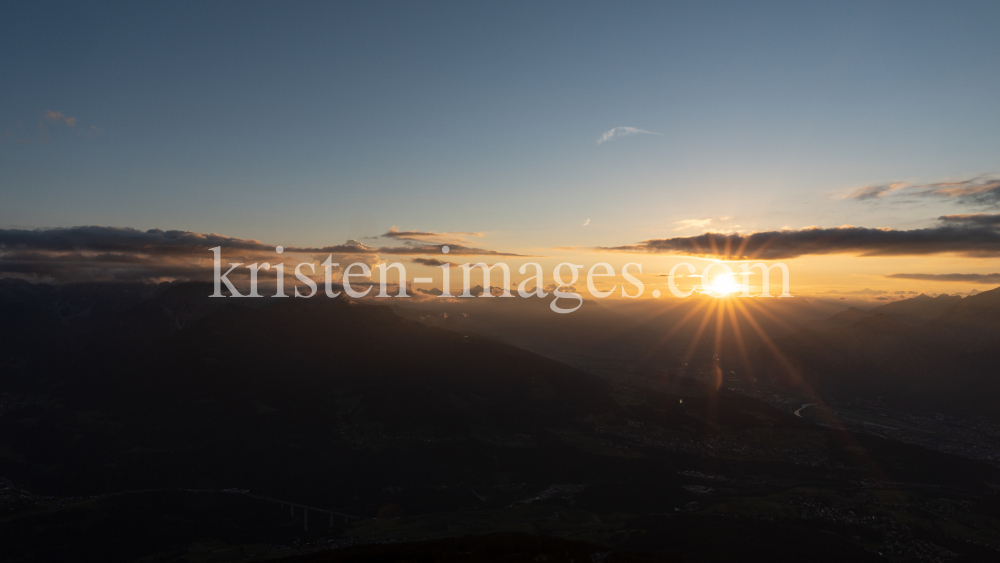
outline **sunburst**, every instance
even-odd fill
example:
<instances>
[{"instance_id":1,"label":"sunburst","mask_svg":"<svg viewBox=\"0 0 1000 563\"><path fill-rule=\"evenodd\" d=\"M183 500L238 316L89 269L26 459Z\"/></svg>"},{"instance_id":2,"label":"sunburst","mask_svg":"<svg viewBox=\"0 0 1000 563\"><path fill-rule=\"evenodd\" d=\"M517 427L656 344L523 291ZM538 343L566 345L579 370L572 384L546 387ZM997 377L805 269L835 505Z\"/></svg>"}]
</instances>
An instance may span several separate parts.
<instances>
[{"instance_id":1,"label":"sunburst","mask_svg":"<svg viewBox=\"0 0 1000 563\"><path fill-rule=\"evenodd\" d=\"M735 274L727 273L722 273L713 277L709 283L705 286L706 292L710 295L717 297L724 297L742 290L744 288L735 280Z\"/></svg>"}]
</instances>

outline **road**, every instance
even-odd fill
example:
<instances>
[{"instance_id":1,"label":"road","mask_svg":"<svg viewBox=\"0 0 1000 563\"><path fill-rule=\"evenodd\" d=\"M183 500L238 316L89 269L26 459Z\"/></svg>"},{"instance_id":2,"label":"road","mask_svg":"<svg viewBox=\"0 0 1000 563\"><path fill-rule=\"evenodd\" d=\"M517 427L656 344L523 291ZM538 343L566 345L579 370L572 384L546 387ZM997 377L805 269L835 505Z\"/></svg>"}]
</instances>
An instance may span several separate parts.
<instances>
[{"instance_id":1,"label":"road","mask_svg":"<svg viewBox=\"0 0 1000 563\"><path fill-rule=\"evenodd\" d=\"M804 409L810 406L812 406L817 404L819 403L807 403L802 406L796 410L794 411L794 415L798 417L803 418L800 412Z\"/></svg>"}]
</instances>

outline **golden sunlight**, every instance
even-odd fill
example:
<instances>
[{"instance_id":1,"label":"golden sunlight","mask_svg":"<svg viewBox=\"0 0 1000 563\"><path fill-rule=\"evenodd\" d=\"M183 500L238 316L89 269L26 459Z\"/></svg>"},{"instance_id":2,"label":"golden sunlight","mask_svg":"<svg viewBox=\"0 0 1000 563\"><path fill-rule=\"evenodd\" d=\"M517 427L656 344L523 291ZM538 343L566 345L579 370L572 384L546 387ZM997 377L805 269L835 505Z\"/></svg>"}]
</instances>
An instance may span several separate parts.
<instances>
[{"instance_id":1,"label":"golden sunlight","mask_svg":"<svg viewBox=\"0 0 1000 563\"><path fill-rule=\"evenodd\" d=\"M718 297L722 297L741 290L743 288L736 282L734 274L724 273L714 277L706 287L710 295Z\"/></svg>"}]
</instances>

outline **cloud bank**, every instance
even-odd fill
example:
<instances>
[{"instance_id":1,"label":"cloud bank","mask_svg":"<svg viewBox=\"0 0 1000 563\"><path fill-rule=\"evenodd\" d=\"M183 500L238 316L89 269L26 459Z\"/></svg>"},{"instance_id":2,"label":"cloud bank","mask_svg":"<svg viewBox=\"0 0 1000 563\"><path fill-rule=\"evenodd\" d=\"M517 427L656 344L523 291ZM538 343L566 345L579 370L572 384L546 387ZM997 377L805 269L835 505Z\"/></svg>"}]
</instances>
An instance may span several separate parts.
<instances>
[{"instance_id":1,"label":"cloud bank","mask_svg":"<svg viewBox=\"0 0 1000 563\"><path fill-rule=\"evenodd\" d=\"M598 251L640 253L644 252L715 257L729 259L750 258L768 260L788 259L807 255L850 254L865 256L919 255L949 253L978 257L1000 256L1000 222L994 222L995 215L978 214L969 216L958 215L941 217L941 226L906 231L848 226L833 228L811 228L743 234L706 233L696 236L645 240L633 245L597 247Z\"/></svg>"},{"instance_id":2,"label":"cloud bank","mask_svg":"<svg viewBox=\"0 0 1000 563\"><path fill-rule=\"evenodd\" d=\"M1000 227L1000 214L991 214L980 213L976 214L965 214L947 215L939 217L938 220L948 224L970 227Z\"/></svg>"},{"instance_id":3,"label":"cloud bank","mask_svg":"<svg viewBox=\"0 0 1000 563\"><path fill-rule=\"evenodd\" d=\"M254 263L258 261L279 262L289 254L306 255L295 258L285 258L285 262L311 261L320 262L332 254L336 260L365 263L371 265L382 262L385 255L426 256L441 256L442 244L417 244L395 247L373 247L354 240L347 241L343 244L318 247L284 247L284 255L275 254L276 245L256 240L187 231L153 229L145 231L128 228L96 226L30 230L0 229L0 275L47 281L160 281L176 279L212 279L212 255L209 248L222 247L224 259L228 262ZM448 255L469 256L521 256L516 254L452 244Z\"/></svg>"}]
</instances>

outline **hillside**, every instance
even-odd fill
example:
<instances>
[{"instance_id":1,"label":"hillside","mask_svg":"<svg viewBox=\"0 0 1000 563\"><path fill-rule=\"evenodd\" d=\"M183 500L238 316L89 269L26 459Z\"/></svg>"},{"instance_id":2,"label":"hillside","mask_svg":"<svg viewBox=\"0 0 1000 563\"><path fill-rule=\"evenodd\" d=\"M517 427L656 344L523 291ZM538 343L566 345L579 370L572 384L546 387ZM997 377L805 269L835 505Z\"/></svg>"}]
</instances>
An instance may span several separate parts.
<instances>
[{"instance_id":1,"label":"hillside","mask_svg":"<svg viewBox=\"0 0 1000 563\"><path fill-rule=\"evenodd\" d=\"M254 560L329 546L513 532L538 534L621 550L644 550L693 561L723 560L734 553L725 545L704 549L713 534L726 533L764 553L783 558L806 545L824 545L826 560L858 560L902 541L933 541L967 554L966 532L931 533L941 515L922 511L918 525L896 523L869 500L896 483L930 483L941 509L979 519L993 508L960 500L986 495L1000 474L994 466L868 435L819 426L756 399L660 371L640 386L615 383L496 340L453 332L404 319L387 308L337 300L236 301L207 299L204 285L184 284L164 288L124 310L111 310L101 323L67 324L62 340L43 340L19 352L15 366L3 371L0 386L0 540L10 561L129 561ZM914 327L878 314L868 319L862 340L891 333L903 343ZM5 324L51 318L51 307L11 310ZM814 519L815 507L838 502L836 535L827 534L828 522ZM925 500L923 486L906 489L899 506L918 508Z\"/></svg>"},{"instance_id":2,"label":"hillside","mask_svg":"<svg viewBox=\"0 0 1000 563\"><path fill-rule=\"evenodd\" d=\"M964 299L941 296L934 298L923 296L872 309L869 315L851 324L823 331L801 330L775 341L775 349L760 350L761 360L772 377L788 386L811 389L820 395L880 397L898 405L963 412L971 411L991 413L1000 406L1000 378L996 368L1000 363L1000 287ZM918 324L911 323L936 313L934 317Z\"/></svg>"}]
</instances>

